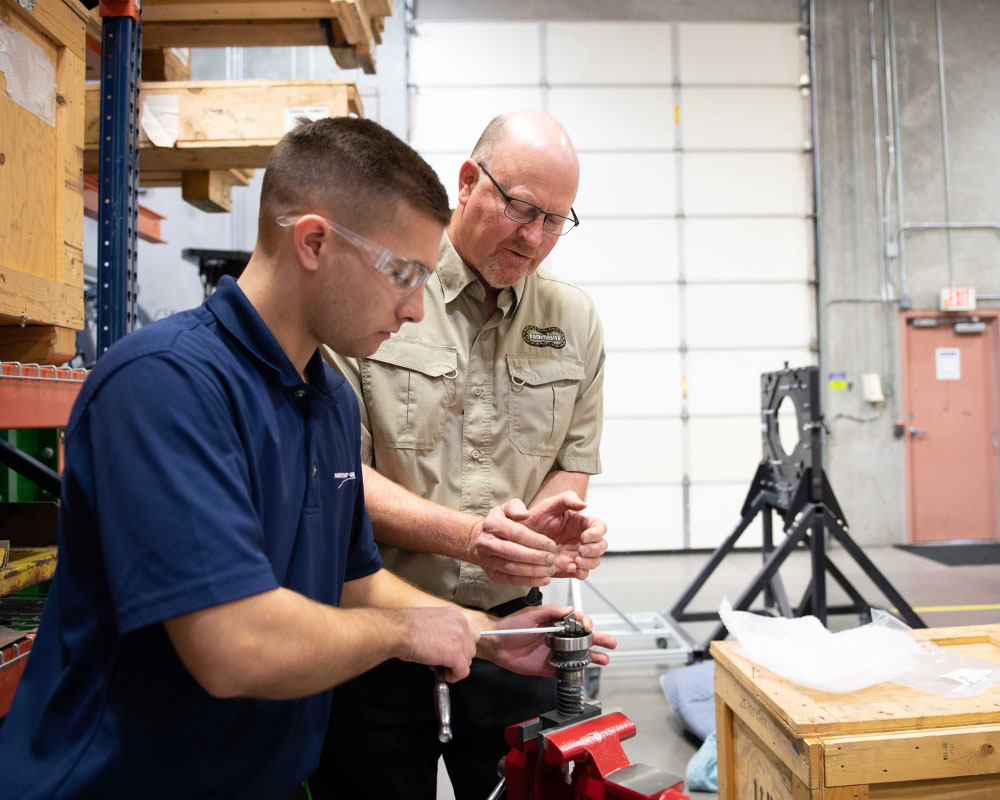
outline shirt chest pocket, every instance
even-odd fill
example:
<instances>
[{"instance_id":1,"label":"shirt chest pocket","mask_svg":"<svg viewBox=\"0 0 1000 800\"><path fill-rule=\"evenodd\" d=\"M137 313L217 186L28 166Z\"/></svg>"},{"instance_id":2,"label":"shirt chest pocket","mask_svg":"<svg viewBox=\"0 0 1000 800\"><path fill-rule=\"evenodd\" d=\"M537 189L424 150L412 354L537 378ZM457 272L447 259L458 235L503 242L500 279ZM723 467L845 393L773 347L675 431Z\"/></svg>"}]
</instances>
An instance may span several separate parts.
<instances>
[{"instance_id":1,"label":"shirt chest pocket","mask_svg":"<svg viewBox=\"0 0 1000 800\"><path fill-rule=\"evenodd\" d=\"M580 382L584 379L583 365L574 359L507 354L508 378L508 423L510 440L521 454L545 456L557 455L570 425Z\"/></svg>"},{"instance_id":2,"label":"shirt chest pocket","mask_svg":"<svg viewBox=\"0 0 1000 800\"><path fill-rule=\"evenodd\" d=\"M449 408L455 398L457 371L457 352L456 348L435 346L413 341L389 340L371 357L360 360L362 387L374 441L380 445L401 449L431 450L441 441Z\"/></svg>"}]
</instances>

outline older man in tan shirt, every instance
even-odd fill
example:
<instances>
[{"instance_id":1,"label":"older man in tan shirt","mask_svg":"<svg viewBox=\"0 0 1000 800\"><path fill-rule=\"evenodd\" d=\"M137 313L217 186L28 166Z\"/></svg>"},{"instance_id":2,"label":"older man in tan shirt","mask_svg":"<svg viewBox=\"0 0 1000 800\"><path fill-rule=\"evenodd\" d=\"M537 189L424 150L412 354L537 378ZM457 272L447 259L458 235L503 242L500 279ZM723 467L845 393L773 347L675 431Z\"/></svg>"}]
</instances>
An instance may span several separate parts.
<instances>
[{"instance_id":1,"label":"older man in tan shirt","mask_svg":"<svg viewBox=\"0 0 1000 800\"><path fill-rule=\"evenodd\" d=\"M436 273L426 285L424 319L392 333L373 356L358 360L327 353L332 364L351 382L360 400L366 505L387 568L436 596L501 615L540 601L539 587L554 577L586 577L606 549L604 522L582 513L589 475L599 473L604 355L602 327L590 297L573 285L536 270L560 238L579 223L572 205L580 178L576 154L564 129L546 113L530 111L507 114L492 121L460 169L458 203L441 243ZM437 756L443 755L459 800L486 798L496 781L496 762L506 751L502 729L555 706L553 681L516 675L476 660L471 677L452 687L454 742L437 743L430 671L394 661L337 690L324 762L313 783L319 797L435 798Z\"/></svg>"}]
</instances>

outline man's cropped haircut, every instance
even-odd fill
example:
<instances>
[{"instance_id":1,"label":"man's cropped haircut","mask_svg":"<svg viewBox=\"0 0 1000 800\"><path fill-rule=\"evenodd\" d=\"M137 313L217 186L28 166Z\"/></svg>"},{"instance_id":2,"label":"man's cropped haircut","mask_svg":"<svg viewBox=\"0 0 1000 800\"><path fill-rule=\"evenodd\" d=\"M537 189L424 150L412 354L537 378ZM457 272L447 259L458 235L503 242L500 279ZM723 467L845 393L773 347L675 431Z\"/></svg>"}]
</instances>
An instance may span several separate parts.
<instances>
[{"instance_id":1,"label":"man's cropped haircut","mask_svg":"<svg viewBox=\"0 0 1000 800\"><path fill-rule=\"evenodd\" d=\"M303 120L280 140L271 153L262 184L258 232L259 240L265 250L273 252L279 230L274 219L280 215L326 210L340 223L361 233L392 220L401 202L446 226L451 219L447 193L433 169L410 147L386 129L371 120L349 117L337 117L313 121Z\"/></svg>"}]
</instances>

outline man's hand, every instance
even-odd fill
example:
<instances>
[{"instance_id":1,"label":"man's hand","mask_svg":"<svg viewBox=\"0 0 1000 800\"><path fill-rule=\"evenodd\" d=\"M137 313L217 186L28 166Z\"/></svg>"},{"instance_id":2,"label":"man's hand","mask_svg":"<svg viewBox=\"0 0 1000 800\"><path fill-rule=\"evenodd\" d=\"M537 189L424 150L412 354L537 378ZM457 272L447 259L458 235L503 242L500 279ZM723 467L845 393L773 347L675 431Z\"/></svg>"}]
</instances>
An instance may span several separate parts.
<instances>
[{"instance_id":1,"label":"man's hand","mask_svg":"<svg viewBox=\"0 0 1000 800\"><path fill-rule=\"evenodd\" d=\"M534 587L547 585L555 572L556 553L557 547L554 541L541 533L537 533L508 515L507 510L511 503L518 503L523 510L521 501L509 501L505 505L492 508L486 517L475 524L470 531L469 553L465 560L480 566L493 581L520 586Z\"/></svg>"},{"instance_id":2,"label":"man's hand","mask_svg":"<svg viewBox=\"0 0 1000 800\"><path fill-rule=\"evenodd\" d=\"M429 607L397 610L406 632L403 649L398 656L401 660L433 666L442 666L446 668L446 679L451 683L469 675L471 660L475 654L479 634L459 607Z\"/></svg>"},{"instance_id":3,"label":"man's hand","mask_svg":"<svg viewBox=\"0 0 1000 800\"><path fill-rule=\"evenodd\" d=\"M553 577L572 577L583 579L599 565L601 555L607 550L608 544L604 537L607 531L606 523L599 518L578 513L587 506L573 490L567 490L539 502L528 510L520 500L510 500L503 507L508 517L531 530L544 535L556 545Z\"/></svg>"},{"instance_id":4,"label":"man's hand","mask_svg":"<svg viewBox=\"0 0 1000 800\"><path fill-rule=\"evenodd\" d=\"M498 582L523 586L545 586L554 577L586 578L590 570L595 569L608 546L604 537L608 528L602 520L579 513L586 505L572 489L546 499L527 509L522 501L515 499L492 509L484 520L472 528L470 540L470 555L466 560L480 565L491 579Z\"/></svg>"},{"instance_id":5,"label":"man's hand","mask_svg":"<svg viewBox=\"0 0 1000 800\"><path fill-rule=\"evenodd\" d=\"M554 676L557 670L547 663L552 652L546 642L546 634L519 634L515 635L481 637L479 641L479 655L508 670L522 674L541 676ZM494 629L514 629L551 626L574 610L568 606L544 605L528 608L503 618L488 618L490 627ZM615 649L618 643L613 636L594 631L594 645L609 649ZM602 666L609 664L609 656L602 652L591 650L592 663ZM592 620L581 612L577 612L575 617L584 623L585 630L592 631Z\"/></svg>"}]
</instances>

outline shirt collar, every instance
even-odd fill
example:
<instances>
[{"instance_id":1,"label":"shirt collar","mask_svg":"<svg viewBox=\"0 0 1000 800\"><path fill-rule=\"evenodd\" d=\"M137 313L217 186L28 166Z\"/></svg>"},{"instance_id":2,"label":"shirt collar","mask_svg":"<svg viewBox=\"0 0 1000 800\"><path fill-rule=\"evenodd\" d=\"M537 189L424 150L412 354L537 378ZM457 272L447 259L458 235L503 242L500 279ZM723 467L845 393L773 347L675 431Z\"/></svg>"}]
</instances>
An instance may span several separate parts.
<instances>
[{"instance_id":1,"label":"shirt collar","mask_svg":"<svg viewBox=\"0 0 1000 800\"><path fill-rule=\"evenodd\" d=\"M444 233L440 245L436 273L441 284L445 303L449 303L459 296L470 284L479 282L477 276L456 251L447 233ZM507 306L516 307L523 295L526 278L523 278L514 285L501 291L498 297L498 306L508 312ZM480 285L477 297L484 299L484 291ZM513 303L505 299L513 294Z\"/></svg>"},{"instance_id":2,"label":"shirt collar","mask_svg":"<svg viewBox=\"0 0 1000 800\"><path fill-rule=\"evenodd\" d=\"M299 374L257 311L231 276L223 276L219 281L217 290L206 300L206 306L224 328L259 362L277 374L283 386L297 389L305 386ZM306 367L310 387L323 395L331 394L331 389L322 359L317 348Z\"/></svg>"}]
</instances>

